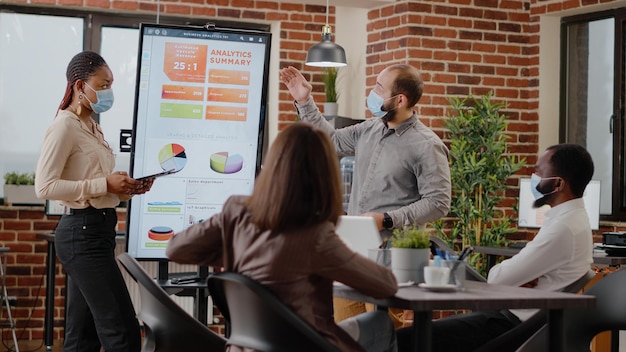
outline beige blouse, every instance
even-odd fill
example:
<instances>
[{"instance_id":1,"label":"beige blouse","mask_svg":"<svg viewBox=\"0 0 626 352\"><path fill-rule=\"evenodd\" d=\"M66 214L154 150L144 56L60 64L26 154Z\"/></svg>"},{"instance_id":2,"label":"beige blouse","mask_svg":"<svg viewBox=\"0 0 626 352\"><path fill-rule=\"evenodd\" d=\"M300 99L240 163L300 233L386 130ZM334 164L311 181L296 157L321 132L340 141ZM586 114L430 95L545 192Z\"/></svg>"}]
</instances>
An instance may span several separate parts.
<instances>
[{"instance_id":1,"label":"beige blouse","mask_svg":"<svg viewBox=\"0 0 626 352\"><path fill-rule=\"evenodd\" d=\"M177 234L170 240L166 252L169 259L181 263L222 266L228 271L238 272L260 282L276 294L280 299L342 351L361 351L362 347L333 321L333 280L355 288L367 295L380 298L392 296L397 290L396 279L389 269L381 266L348 248L334 232L334 225L329 222L287 233L274 233L270 231L260 231L250 220L250 215L242 203L245 197L237 196L230 198L225 204L222 212L201 223L192 226ZM230 351L243 350L232 345Z\"/></svg>"},{"instance_id":2,"label":"beige blouse","mask_svg":"<svg viewBox=\"0 0 626 352\"><path fill-rule=\"evenodd\" d=\"M117 206L121 200L127 200L131 197L107 193L107 187L106 176L112 172L115 165L115 158L110 148L106 142L99 126L92 120L94 131L71 112L66 110L60 110L45 135L40 156L38 162L35 180L36 195L40 198L45 199L58 200L66 206L76 209L86 208L91 205L96 208L111 208Z\"/></svg>"}]
</instances>

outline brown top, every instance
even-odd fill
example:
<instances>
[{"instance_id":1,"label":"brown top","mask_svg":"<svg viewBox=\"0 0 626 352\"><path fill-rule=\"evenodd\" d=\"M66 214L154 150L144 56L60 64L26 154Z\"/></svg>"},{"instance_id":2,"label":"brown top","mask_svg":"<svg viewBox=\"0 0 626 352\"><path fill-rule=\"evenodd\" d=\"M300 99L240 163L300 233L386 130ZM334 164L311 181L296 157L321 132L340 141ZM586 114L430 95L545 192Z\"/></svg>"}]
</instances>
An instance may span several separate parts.
<instances>
[{"instance_id":1,"label":"brown top","mask_svg":"<svg viewBox=\"0 0 626 352\"><path fill-rule=\"evenodd\" d=\"M361 347L334 322L332 305L333 281L338 281L354 288L369 296L380 298L392 296L397 290L397 283L391 271L356 253L347 247L335 233L333 223L326 223L289 233L274 233L260 230L250 222L250 215L242 204L245 197L237 196L230 198L225 204L222 212L177 234L170 240L166 253L169 259L181 263L215 266L224 266L225 270L240 273L260 282L276 294L278 298L325 336L342 351L362 351Z\"/></svg>"}]
</instances>

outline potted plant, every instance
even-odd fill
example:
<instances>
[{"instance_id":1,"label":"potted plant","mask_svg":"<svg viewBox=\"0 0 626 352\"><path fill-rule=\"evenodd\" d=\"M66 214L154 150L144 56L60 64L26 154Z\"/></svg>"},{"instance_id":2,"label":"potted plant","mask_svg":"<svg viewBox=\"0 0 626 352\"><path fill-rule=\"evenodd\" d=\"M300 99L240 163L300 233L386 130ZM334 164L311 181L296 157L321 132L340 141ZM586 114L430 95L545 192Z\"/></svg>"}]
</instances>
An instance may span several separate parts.
<instances>
[{"instance_id":1,"label":"potted plant","mask_svg":"<svg viewBox=\"0 0 626 352\"><path fill-rule=\"evenodd\" d=\"M440 220L434 223L437 232L437 236L447 240L451 247L457 239L461 240L463 246L500 246L507 243L506 235L516 232L516 227L511 218L502 208L501 202L508 188L507 180L525 164L525 159L508 154L507 141L510 137L506 134L507 116L499 112L505 104L492 102L492 92L478 97L469 96L464 99L456 98L449 99L452 109L452 113L445 122L450 140L450 167L452 186L452 200L451 209L448 215L453 221ZM486 263L478 252L468 257L468 262L476 268L481 274L486 275Z\"/></svg>"},{"instance_id":2,"label":"potted plant","mask_svg":"<svg viewBox=\"0 0 626 352\"><path fill-rule=\"evenodd\" d=\"M430 254L430 231L424 226L414 226L407 227L400 229L395 229L391 238L391 268L398 282L403 282L412 281L416 283L423 282L423 268L428 265Z\"/></svg>"},{"instance_id":3,"label":"potted plant","mask_svg":"<svg viewBox=\"0 0 626 352\"><path fill-rule=\"evenodd\" d=\"M4 175L5 182L4 189L4 204L9 205L41 204L44 204L45 201L37 198L35 193L34 184L35 173L27 173L9 172Z\"/></svg>"},{"instance_id":4,"label":"potted plant","mask_svg":"<svg viewBox=\"0 0 626 352\"><path fill-rule=\"evenodd\" d=\"M338 69L334 67L328 67L323 70L322 76L322 80L324 84L325 93L326 101L324 104L324 113L326 117L332 118L337 116L338 110L337 99L338 101L338 93L336 89L336 85Z\"/></svg>"}]
</instances>

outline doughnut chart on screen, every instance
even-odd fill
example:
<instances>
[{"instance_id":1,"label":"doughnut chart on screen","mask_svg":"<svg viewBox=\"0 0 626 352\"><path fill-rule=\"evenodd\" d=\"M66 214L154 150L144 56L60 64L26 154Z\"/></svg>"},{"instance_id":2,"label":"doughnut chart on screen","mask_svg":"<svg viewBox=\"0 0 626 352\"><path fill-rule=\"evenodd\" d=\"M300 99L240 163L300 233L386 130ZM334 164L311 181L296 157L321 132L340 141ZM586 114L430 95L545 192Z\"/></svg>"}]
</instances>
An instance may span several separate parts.
<instances>
[{"instance_id":1,"label":"doughnut chart on screen","mask_svg":"<svg viewBox=\"0 0 626 352\"><path fill-rule=\"evenodd\" d=\"M258 30L222 28L211 26L177 26L141 23L140 27L130 170L133 177L139 179L157 175L150 191L142 195L136 195L128 202L127 219L127 252L137 259L166 260L165 249L169 240L174 234L219 212L228 198L235 194L251 194L256 176L260 169L266 113L271 36L268 25Z\"/></svg>"}]
</instances>

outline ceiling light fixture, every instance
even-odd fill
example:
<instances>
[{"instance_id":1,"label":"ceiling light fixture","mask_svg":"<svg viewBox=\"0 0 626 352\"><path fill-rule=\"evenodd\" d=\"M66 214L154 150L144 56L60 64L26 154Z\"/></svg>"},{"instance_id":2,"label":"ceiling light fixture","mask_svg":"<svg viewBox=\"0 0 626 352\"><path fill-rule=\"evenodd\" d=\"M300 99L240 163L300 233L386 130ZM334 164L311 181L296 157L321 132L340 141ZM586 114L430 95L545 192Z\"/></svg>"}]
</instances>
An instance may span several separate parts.
<instances>
[{"instance_id":1,"label":"ceiling light fixture","mask_svg":"<svg viewBox=\"0 0 626 352\"><path fill-rule=\"evenodd\" d=\"M326 23L322 28L322 40L310 48L307 54L305 64L309 66L320 67L342 67L347 65L345 50L340 46L332 41L332 34L330 25L328 24L329 8L329 0L326 0Z\"/></svg>"}]
</instances>

